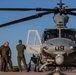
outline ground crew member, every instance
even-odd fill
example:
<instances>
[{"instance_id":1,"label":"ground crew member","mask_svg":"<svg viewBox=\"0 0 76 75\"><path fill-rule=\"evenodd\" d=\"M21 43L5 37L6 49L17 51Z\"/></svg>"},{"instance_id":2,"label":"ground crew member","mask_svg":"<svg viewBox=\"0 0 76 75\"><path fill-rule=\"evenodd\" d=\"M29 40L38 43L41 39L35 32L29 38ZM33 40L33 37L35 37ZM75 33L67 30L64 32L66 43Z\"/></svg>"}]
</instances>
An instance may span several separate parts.
<instances>
[{"instance_id":1,"label":"ground crew member","mask_svg":"<svg viewBox=\"0 0 76 75\"><path fill-rule=\"evenodd\" d=\"M11 50L9 46L9 42L5 42L4 45L1 46L0 49L1 63L1 71L4 71L5 73L7 66L7 65L9 61L9 57L11 57ZM11 67L13 65L9 63Z\"/></svg>"},{"instance_id":2,"label":"ground crew member","mask_svg":"<svg viewBox=\"0 0 76 75\"><path fill-rule=\"evenodd\" d=\"M25 45L22 44L22 40L19 40L18 43L19 43L16 47L16 48L18 52L17 58L18 60L18 65L20 72L22 72L21 61L22 61L24 65L25 71L27 71L27 67L26 60L24 54L24 49L26 49Z\"/></svg>"}]
</instances>

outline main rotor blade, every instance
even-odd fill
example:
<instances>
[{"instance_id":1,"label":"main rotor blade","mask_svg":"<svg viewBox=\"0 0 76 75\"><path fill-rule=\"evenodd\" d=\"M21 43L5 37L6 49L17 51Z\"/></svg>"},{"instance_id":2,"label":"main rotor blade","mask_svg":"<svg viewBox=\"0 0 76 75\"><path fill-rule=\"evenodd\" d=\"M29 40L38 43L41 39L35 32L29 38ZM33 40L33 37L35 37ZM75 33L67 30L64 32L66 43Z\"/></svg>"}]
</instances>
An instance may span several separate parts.
<instances>
[{"instance_id":1,"label":"main rotor blade","mask_svg":"<svg viewBox=\"0 0 76 75\"><path fill-rule=\"evenodd\" d=\"M29 8L0 8L0 11L26 11L33 10L35 9Z\"/></svg>"},{"instance_id":2,"label":"main rotor blade","mask_svg":"<svg viewBox=\"0 0 76 75\"><path fill-rule=\"evenodd\" d=\"M76 13L74 12L68 11L64 11L60 13L63 13L61 14L67 15L67 14L76 16Z\"/></svg>"},{"instance_id":3,"label":"main rotor blade","mask_svg":"<svg viewBox=\"0 0 76 75\"><path fill-rule=\"evenodd\" d=\"M56 11L58 9L54 9L42 8L0 8L0 11L28 11L32 10L41 11Z\"/></svg>"},{"instance_id":4,"label":"main rotor blade","mask_svg":"<svg viewBox=\"0 0 76 75\"><path fill-rule=\"evenodd\" d=\"M76 11L76 8L65 8L66 11Z\"/></svg>"},{"instance_id":5,"label":"main rotor blade","mask_svg":"<svg viewBox=\"0 0 76 75\"><path fill-rule=\"evenodd\" d=\"M69 12L66 13L72 15L76 16L76 13L74 12L69 11Z\"/></svg>"},{"instance_id":6,"label":"main rotor blade","mask_svg":"<svg viewBox=\"0 0 76 75\"><path fill-rule=\"evenodd\" d=\"M55 13L52 11L50 12L46 12L40 13L27 17L16 20L2 24L1 23L0 28L3 27L11 25L17 23L30 20L38 18L43 16L44 15L50 14L51 13Z\"/></svg>"}]
</instances>

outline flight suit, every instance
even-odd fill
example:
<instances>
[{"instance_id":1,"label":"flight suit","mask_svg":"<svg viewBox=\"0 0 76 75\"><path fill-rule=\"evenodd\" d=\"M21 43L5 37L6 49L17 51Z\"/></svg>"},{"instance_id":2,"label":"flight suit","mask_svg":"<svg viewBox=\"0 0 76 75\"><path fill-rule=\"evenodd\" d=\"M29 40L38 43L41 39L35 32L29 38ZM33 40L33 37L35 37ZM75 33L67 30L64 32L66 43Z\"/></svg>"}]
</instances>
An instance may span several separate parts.
<instances>
[{"instance_id":1,"label":"flight suit","mask_svg":"<svg viewBox=\"0 0 76 75\"><path fill-rule=\"evenodd\" d=\"M27 66L26 61L24 54L24 50L26 47L22 44L18 44L16 47L16 48L18 52L18 53L17 57L19 70L22 71L21 62L22 61L24 65L25 70L27 70Z\"/></svg>"},{"instance_id":2,"label":"flight suit","mask_svg":"<svg viewBox=\"0 0 76 75\"><path fill-rule=\"evenodd\" d=\"M1 61L1 71L4 71L5 73L7 66L8 62L9 63L11 67L12 66L11 63L10 64L9 61L9 55L11 55L11 51L8 45L8 47L5 47L3 44L0 48Z\"/></svg>"}]
</instances>

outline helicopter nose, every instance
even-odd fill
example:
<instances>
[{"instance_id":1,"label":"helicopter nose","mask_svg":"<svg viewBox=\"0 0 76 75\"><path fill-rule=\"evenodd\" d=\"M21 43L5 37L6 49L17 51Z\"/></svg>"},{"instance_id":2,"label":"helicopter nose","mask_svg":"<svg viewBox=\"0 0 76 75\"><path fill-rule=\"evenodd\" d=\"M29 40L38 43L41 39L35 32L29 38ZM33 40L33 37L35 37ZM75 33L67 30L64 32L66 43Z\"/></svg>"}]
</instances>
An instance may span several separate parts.
<instances>
[{"instance_id":1,"label":"helicopter nose","mask_svg":"<svg viewBox=\"0 0 76 75\"><path fill-rule=\"evenodd\" d=\"M71 53L74 52L75 49L76 49L76 46L75 46L76 44L74 44L75 43L67 39L64 39L64 38L55 38L55 39L52 39L45 42L42 46L42 51L45 51L46 53L51 54L54 57L55 55L58 55L57 57L59 58L57 60L59 62L59 61L62 61L61 58L63 57L61 55L65 54L66 53L67 55ZM59 57L58 56L59 56Z\"/></svg>"}]
</instances>

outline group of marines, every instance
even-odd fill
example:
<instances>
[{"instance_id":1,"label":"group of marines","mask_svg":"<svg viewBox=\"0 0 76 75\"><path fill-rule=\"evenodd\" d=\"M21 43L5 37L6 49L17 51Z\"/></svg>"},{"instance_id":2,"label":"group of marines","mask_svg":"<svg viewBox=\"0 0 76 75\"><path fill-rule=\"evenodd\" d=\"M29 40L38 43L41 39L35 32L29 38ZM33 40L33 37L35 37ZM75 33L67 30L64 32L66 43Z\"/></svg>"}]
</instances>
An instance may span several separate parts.
<instances>
[{"instance_id":1,"label":"group of marines","mask_svg":"<svg viewBox=\"0 0 76 75\"><path fill-rule=\"evenodd\" d=\"M9 46L9 42L8 41L3 44L5 45L0 46L0 62L1 60L0 65L1 63L0 68L1 73L2 72L6 72L8 68L8 64L11 72L12 70L13 72L14 67L13 69L13 66L11 58L11 54L12 54L11 50ZM26 49L25 45L22 44L22 40L19 40L18 42L18 46L17 44L16 48L18 52L17 58L18 62L18 67L20 72L22 72L21 60L22 61L23 61L24 66L26 73L27 71L27 67L26 60L24 54L24 50Z\"/></svg>"}]
</instances>

